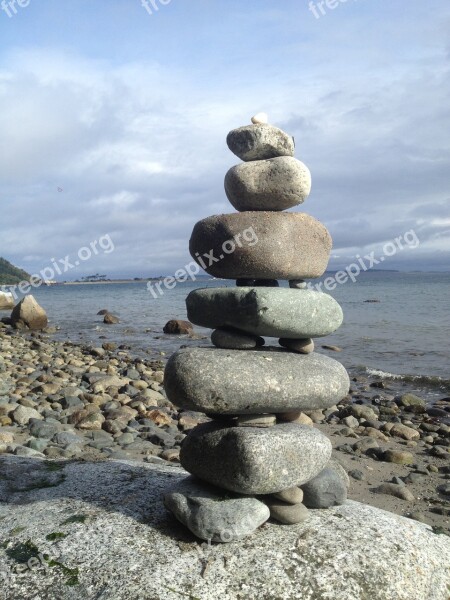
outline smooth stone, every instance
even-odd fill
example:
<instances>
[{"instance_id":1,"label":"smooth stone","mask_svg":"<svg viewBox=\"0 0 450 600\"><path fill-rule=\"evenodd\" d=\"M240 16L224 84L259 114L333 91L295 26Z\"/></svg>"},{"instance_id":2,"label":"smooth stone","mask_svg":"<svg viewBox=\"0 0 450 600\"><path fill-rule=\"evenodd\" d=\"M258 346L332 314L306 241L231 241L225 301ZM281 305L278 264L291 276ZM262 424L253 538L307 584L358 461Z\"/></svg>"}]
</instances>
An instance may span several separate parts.
<instances>
[{"instance_id":1,"label":"smooth stone","mask_svg":"<svg viewBox=\"0 0 450 600\"><path fill-rule=\"evenodd\" d=\"M226 543L238 540L251 534L270 517L270 511L264 503L254 498L224 498L224 491L198 482L191 476L174 485L164 494L164 504L167 509L198 538L209 541Z\"/></svg>"},{"instance_id":2,"label":"smooth stone","mask_svg":"<svg viewBox=\"0 0 450 600\"><path fill-rule=\"evenodd\" d=\"M324 225L306 213L287 212L248 211L237 213L210 216L196 223L190 239L189 248L192 258L211 276L235 280L244 278L285 280L315 278L320 277L326 270L332 245L331 236Z\"/></svg>"},{"instance_id":3,"label":"smooth stone","mask_svg":"<svg viewBox=\"0 0 450 600\"><path fill-rule=\"evenodd\" d=\"M215 330L211 335L211 341L217 348L243 350L252 349L264 345L265 341L262 337L253 335L231 328L221 328Z\"/></svg>"},{"instance_id":4,"label":"smooth stone","mask_svg":"<svg viewBox=\"0 0 450 600\"><path fill-rule=\"evenodd\" d=\"M251 122L254 124L267 124L268 122L268 117L267 113L263 112L260 112L255 115L251 118Z\"/></svg>"},{"instance_id":5,"label":"smooth stone","mask_svg":"<svg viewBox=\"0 0 450 600\"><path fill-rule=\"evenodd\" d=\"M271 125L263 123L244 126L230 131L227 137L227 144L230 150L243 161L251 161L268 159L283 156L294 156L295 144L292 137L280 129Z\"/></svg>"},{"instance_id":6,"label":"smooth stone","mask_svg":"<svg viewBox=\"0 0 450 600\"><path fill-rule=\"evenodd\" d=\"M344 504L347 498L347 488L344 484L339 474L329 466L324 469L315 477L303 485L302 488L304 495L303 502L306 507L315 509L328 508L332 506Z\"/></svg>"},{"instance_id":7,"label":"smooth stone","mask_svg":"<svg viewBox=\"0 0 450 600\"><path fill-rule=\"evenodd\" d=\"M283 422L291 422L311 426L313 426L314 422L309 416L304 413L300 411L292 411L292 412L277 414L277 420Z\"/></svg>"},{"instance_id":8,"label":"smooth stone","mask_svg":"<svg viewBox=\"0 0 450 600\"><path fill-rule=\"evenodd\" d=\"M299 339L279 338L279 344L283 347L287 348L288 350L302 354L308 354L314 352L314 341L309 338L303 339Z\"/></svg>"},{"instance_id":9,"label":"smooth stone","mask_svg":"<svg viewBox=\"0 0 450 600\"><path fill-rule=\"evenodd\" d=\"M411 491L404 485L400 485L393 483L383 483L374 490L377 493L383 494L390 495L395 497L406 501L413 502L415 498Z\"/></svg>"},{"instance_id":10,"label":"smooth stone","mask_svg":"<svg viewBox=\"0 0 450 600\"><path fill-rule=\"evenodd\" d=\"M289 283L289 287L295 289L304 289L307 287L307 283L303 280L299 279L300 280L290 280Z\"/></svg>"},{"instance_id":11,"label":"smooth stone","mask_svg":"<svg viewBox=\"0 0 450 600\"><path fill-rule=\"evenodd\" d=\"M272 414L263 414L261 415L241 415L237 417L236 422L236 426L241 427L268 427L272 426L276 424L276 416Z\"/></svg>"},{"instance_id":12,"label":"smooth stone","mask_svg":"<svg viewBox=\"0 0 450 600\"><path fill-rule=\"evenodd\" d=\"M220 288L201 288L191 291L186 299L187 312L190 320L200 326L208 328L233 327L253 335L303 340L307 338L326 336L338 329L343 321L342 309L333 297L327 294L311 290L298 291L286 288L222 287Z\"/></svg>"},{"instance_id":13,"label":"smooth stone","mask_svg":"<svg viewBox=\"0 0 450 600\"><path fill-rule=\"evenodd\" d=\"M299 355L278 350L249 350L244 353L237 351L212 348L184 348L173 354L168 361L165 370L165 389L168 399L177 406L184 409L214 414L237 414L285 413L295 410L311 410L319 408L328 408L336 404L347 395L350 385L349 377L344 367L338 362L330 358L319 354Z\"/></svg>"},{"instance_id":14,"label":"smooth stone","mask_svg":"<svg viewBox=\"0 0 450 600\"><path fill-rule=\"evenodd\" d=\"M225 489L244 494L271 494L304 483L321 471L331 457L331 443L327 437L318 430L304 426L292 424L277 425L266 429L246 427L228 427L215 422L200 425L189 433L181 447L180 462L187 471L201 479Z\"/></svg>"},{"instance_id":15,"label":"smooth stone","mask_svg":"<svg viewBox=\"0 0 450 600\"><path fill-rule=\"evenodd\" d=\"M289 504L298 504L303 502L303 492L301 488L297 487L293 487L274 494L275 498Z\"/></svg>"},{"instance_id":16,"label":"smooth stone","mask_svg":"<svg viewBox=\"0 0 450 600\"><path fill-rule=\"evenodd\" d=\"M270 510L270 517L275 520L283 524L290 524L290 525L304 522L309 517L309 511L303 503L291 504L274 500L266 500L266 504Z\"/></svg>"},{"instance_id":17,"label":"smooth stone","mask_svg":"<svg viewBox=\"0 0 450 600\"><path fill-rule=\"evenodd\" d=\"M309 169L300 161L293 157L284 156L271 159L242 163L231 168L226 174L224 184L227 197L234 208L239 211L282 211L303 203L311 192L311 175Z\"/></svg>"},{"instance_id":18,"label":"smooth stone","mask_svg":"<svg viewBox=\"0 0 450 600\"><path fill-rule=\"evenodd\" d=\"M386 450L383 454L383 461L389 462L397 464L410 465L415 463L415 459L413 454L407 451L393 450Z\"/></svg>"},{"instance_id":19,"label":"smooth stone","mask_svg":"<svg viewBox=\"0 0 450 600\"><path fill-rule=\"evenodd\" d=\"M33 598L68 600L94 598L117 600L145 598L155 600L182 600L186 595L203 600L245 600L285 598L308 600L316 599L343 600L447 600L450 583L450 546L448 536L435 534L429 526L365 504L349 501L345 505L324 510L311 511L306 523L284 527L268 522L245 541L220 546L195 544L174 519L169 519L160 497L170 483L187 477L185 471L179 467L165 463L156 465L135 461L73 461L63 468L65 477L58 486L15 493L22 483L49 477L45 461L5 455L0 458L0 498L0 540L11 540L7 549L0 548L2 568L2 595L10 600ZM43 552L69 569L80 568L80 586L67 586L68 575L59 567L49 568L47 577L42 568L30 568L21 574L10 571L18 565L5 551L30 539ZM45 538L51 532L64 532L70 534L58 543L46 543ZM85 522L61 525L62 521L76 515L87 515ZM12 538L11 529L26 525L26 530ZM202 563L210 565L202 576Z\"/></svg>"}]
</instances>

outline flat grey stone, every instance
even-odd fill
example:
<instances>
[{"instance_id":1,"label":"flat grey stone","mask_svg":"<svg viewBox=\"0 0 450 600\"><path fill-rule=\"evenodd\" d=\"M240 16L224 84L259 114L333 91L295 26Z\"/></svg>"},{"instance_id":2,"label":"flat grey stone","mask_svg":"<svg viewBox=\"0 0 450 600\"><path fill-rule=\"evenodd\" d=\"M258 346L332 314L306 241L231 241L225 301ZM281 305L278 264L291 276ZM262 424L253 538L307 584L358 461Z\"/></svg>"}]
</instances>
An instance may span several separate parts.
<instances>
[{"instance_id":1,"label":"flat grey stone","mask_svg":"<svg viewBox=\"0 0 450 600\"><path fill-rule=\"evenodd\" d=\"M265 279L285 280L315 278L320 277L326 270L332 245L331 236L324 225L306 213L254 211L210 216L200 221L195 225L190 239L189 248L191 255L206 272L214 277L230 279Z\"/></svg>"},{"instance_id":2,"label":"flat grey stone","mask_svg":"<svg viewBox=\"0 0 450 600\"><path fill-rule=\"evenodd\" d=\"M221 287L217 288L202 288L191 291L185 300L190 321L200 326L213 328L230 326L255 335L294 339L302 339L329 335L341 326L343 319L343 313L340 306L333 297L327 294L311 290L296 290L285 288L248 287Z\"/></svg>"},{"instance_id":3,"label":"flat grey stone","mask_svg":"<svg viewBox=\"0 0 450 600\"><path fill-rule=\"evenodd\" d=\"M280 156L293 156L295 147L293 138L280 129L268 124L255 124L238 128L230 131L227 137L227 144L230 150L243 161L250 161L268 159Z\"/></svg>"},{"instance_id":4,"label":"flat grey stone","mask_svg":"<svg viewBox=\"0 0 450 600\"><path fill-rule=\"evenodd\" d=\"M252 497L228 497L224 491L198 482L195 478L189 477L171 488L164 496L164 503L167 509L196 536L203 540L226 543L240 539L251 534L261 525L268 520L270 515L269 508L262 502Z\"/></svg>"},{"instance_id":5,"label":"flat grey stone","mask_svg":"<svg viewBox=\"0 0 450 600\"><path fill-rule=\"evenodd\" d=\"M314 351L314 341L309 338L303 339L299 339L279 338L279 344L289 350L296 353L305 354L309 354Z\"/></svg>"},{"instance_id":6,"label":"flat grey stone","mask_svg":"<svg viewBox=\"0 0 450 600\"><path fill-rule=\"evenodd\" d=\"M0 594L9 600L40 598L64 600L126 600L143 598L155 600L179 600L186 595L204 600L248 600L276 598L354 600L448 600L450 544L448 536L434 534L429 526L370 506L351 501L342 506L310 512L305 523L284 527L269 521L245 541L200 546L165 509L161 498L168 486L187 477L184 469L170 465L161 466L131 461L67 461L60 484L43 487L30 486L26 492L16 490L24 479L34 473L40 478L49 472L43 460L0 456L0 540ZM63 567L42 565L17 573L18 564L11 554L18 544L25 544L29 541ZM67 536L51 542L46 536L60 531ZM64 568L73 573L75 586L66 585L69 577ZM77 516L84 518L84 522L65 522ZM11 530L26 527L12 537Z\"/></svg>"},{"instance_id":7,"label":"flat grey stone","mask_svg":"<svg viewBox=\"0 0 450 600\"><path fill-rule=\"evenodd\" d=\"M283 424L264 429L248 427L229 427L216 422L201 424L189 433L181 447L180 460L183 467L192 474L209 483L228 490L244 494L271 494L304 483L320 472L327 463L331 455L331 443L327 437L318 430L305 426L293 424Z\"/></svg>"},{"instance_id":8,"label":"flat grey stone","mask_svg":"<svg viewBox=\"0 0 450 600\"><path fill-rule=\"evenodd\" d=\"M304 522L309 517L309 512L303 503L290 504L277 500L270 500L265 501L270 511L271 518L283 524L295 524Z\"/></svg>"},{"instance_id":9,"label":"flat grey stone","mask_svg":"<svg viewBox=\"0 0 450 600\"><path fill-rule=\"evenodd\" d=\"M304 494L303 503L309 508L323 509L332 506L344 504L347 498L347 488L343 483L342 479L336 471L328 466L312 479L303 485L302 488Z\"/></svg>"},{"instance_id":10,"label":"flat grey stone","mask_svg":"<svg viewBox=\"0 0 450 600\"><path fill-rule=\"evenodd\" d=\"M276 424L276 416L273 414L263 414L261 415L240 415L236 420L236 426L241 427L270 427Z\"/></svg>"},{"instance_id":11,"label":"flat grey stone","mask_svg":"<svg viewBox=\"0 0 450 600\"><path fill-rule=\"evenodd\" d=\"M262 337L250 334L246 332L241 332L235 329L229 328L220 328L215 330L211 335L211 340L214 345L219 348L245 350L263 346L265 342Z\"/></svg>"},{"instance_id":12,"label":"flat grey stone","mask_svg":"<svg viewBox=\"0 0 450 600\"><path fill-rule=\"evenodd\" d=\"M295 410L308 410L328 408L336 404L347 395L350 385L349 377L345 369L339 362L320 354L299 355L279 349L238 351L213 348L185 348L174 353L167 362L165 373L165 388L168 399L175 405L184 409L214 414L236 414L286 413Z\"/></svg>"},{"instance_id":13,"label":"flat grey stone","mask_svg":"<svg viewBox=\"0 0 450 600\"><path fill-rule=\"evenodd\" d=\"M235 209L239 211L281 211L303 203L310 193L311 187L311 175L309 169L300 161L290 156L285 156L266 160L242 163L231 168L225 176L225 191L228 199Z\"/></svg>"}]
</instances>

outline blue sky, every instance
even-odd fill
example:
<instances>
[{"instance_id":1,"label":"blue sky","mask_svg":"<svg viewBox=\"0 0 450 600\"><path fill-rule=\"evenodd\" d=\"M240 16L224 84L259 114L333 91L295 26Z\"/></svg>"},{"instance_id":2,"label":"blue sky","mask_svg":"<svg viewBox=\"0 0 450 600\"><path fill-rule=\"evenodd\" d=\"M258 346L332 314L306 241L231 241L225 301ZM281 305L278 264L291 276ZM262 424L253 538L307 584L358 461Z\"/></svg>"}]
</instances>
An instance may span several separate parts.
<instances>
[{"instance_id":1,"label":"blue sky","mask_svg":"<svg viewBox=\"0 0 450 600\"><path fill-rule=\"evenodd\" d=\"M329 268L343 268L358 254L382 254L383 245L413 229L421 243L385 260L384 268L450 270L450 6L440 0L329 0L329 5L303 0L263 0L215 2L207 0L153 0L159 8L150 14L138 0L30 0L26 7L0 11L0 203L0 255L34 273L109 233L115 252L97 254L66 276L70 279L100 271L111 276L142 276L173 272L190 261L188 242L194 222L208 215L234 211L223 192L223 175L239 160L228 151L225 141L228 130L246 124L254 113L265 110L273 123L296 137L296 156L308 165L314 182L310 197L296 210L308 212L326 224L335 242Z\"/></svg>"}]
</instances>

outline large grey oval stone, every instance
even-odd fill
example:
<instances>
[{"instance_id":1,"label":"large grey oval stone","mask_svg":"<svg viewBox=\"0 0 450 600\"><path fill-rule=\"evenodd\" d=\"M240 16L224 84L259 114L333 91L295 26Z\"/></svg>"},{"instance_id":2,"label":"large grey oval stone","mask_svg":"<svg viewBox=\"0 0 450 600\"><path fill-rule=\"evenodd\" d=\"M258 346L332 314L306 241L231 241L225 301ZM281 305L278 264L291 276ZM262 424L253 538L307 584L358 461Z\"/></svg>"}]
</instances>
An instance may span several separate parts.
<instances>
[{"instance_id":1,"label":"large grey oval stone","mask_svg":"<svg viewBox=\"0 0 450 600\"><path fill-rule=\"evenodd\" d=\"M247 287L223 288L203 288L192 291L186 298L186 303L189 320L197 325L214 329L220 327L233 327L254 335L294 339L300 339L325 336L339 328L343 320L342 308L333 297L327 294L308 289L300 290L285 288Z\"/></svg>"},{"instance_id":2,"label":"large grey oval stone","mask_svg":"<svg viewBox=\"0 0 450 600\"><path fill-rule=\"evenodd\" d=\"M278 157L272 159L239 164L231 168L225 176L225 192L232 205L239 211L259 211L263 210L276 211L284 210L303 203L310 193L311 187L311 175L309 169L300 161L292 157Z\"/></svg>"},{"instance_id":3,"label":"large grey oval stone","mask_svg":"<svg viewBox=\"0 0 450 600\"><path fill-rule=\"evenodd\" d=\"M327 266L332 245L331 236L324 225L306 213L271 212L263 211L246 211L244 212L211 216L200 221L195 225L190 239L189 248L192 258L209 274L215 277L233 279L276 279L289 280L321 277Z\"/></svg>"},{"instance_id":4,"label":"large grey oval stone","mask_svg":"<svg viewBox=\"0 0 450 600\"><path fill-rule=\"evenodd\" d=\"M253 428L228 427L214 422L199 425L185 439L180 452L180 460L183 467L192 474L212 484L238 493L249 494L269 494L278 492L289 487L300 485L312 478L322 470L330 458L332 447L328 438L318 430L310 427L294 424L277 425L267 429Z\"/></svg>"},{"instance_id":5,"label":"large grey oval stone","mask_svg":"<svg viewBox=\"0 0 450 600\"><path fill-rule=\"evenodd\" d=\"M293 156L295 147L293 138L280 129L268 124L255 124L241 127L230 131L227 137L227 144L230 150L243 161L251 161L267 159L282 156Z\"/></svg>"},{"instance_id":6,"label":"large grey oval stone","mask_svg":"<svg viewBox=\"0 0 450 600\"><path fill-rule=\"evenodd\" d=\"M167 396L172 403L181 408L213 414L243 414L284 413L294 410L310 410L327 408L339 402L348 392L350 385L348 374L343 366L335 360L320 354L298 355L281 349L240 351L214 348L186 348L178 351L170 357L165 370L165 388Z\"/></svg>"},{"instance_id":7,"label":"large grey oval stone","mask_svg":"<svg viewBox=\"0 0 450 600\"><path fill-rule=\"evenodd\" d=\"M189 477L180 481L167 490L164 497L164 503L167 509L196 536L203 540L226 543L240 539L252 533L270 517L269 509L263 502L251 497L224 498L224 491L202 483L192 477Z\"/></svg>"}]
</instances>

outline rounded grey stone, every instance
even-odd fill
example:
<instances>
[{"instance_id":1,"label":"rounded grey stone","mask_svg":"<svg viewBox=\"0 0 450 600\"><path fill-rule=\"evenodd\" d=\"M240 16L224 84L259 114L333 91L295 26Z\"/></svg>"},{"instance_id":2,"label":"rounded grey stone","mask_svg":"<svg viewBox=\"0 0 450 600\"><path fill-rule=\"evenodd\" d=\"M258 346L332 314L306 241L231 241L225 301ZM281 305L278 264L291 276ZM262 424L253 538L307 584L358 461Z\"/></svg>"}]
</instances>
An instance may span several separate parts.
<instances>
[{"instance_id":1,"label":"rounded grey stone","mask_svg":"<svg viewBox=\"0 0 450 600\"><path fill-rule=\"evenodd\" d=\"M339 362L320 354L299 355L275 349L269 350L250 350L243 352L213 348L185 348L178 351L170 357L165 370L165 388L168 399L177 406L185 409L214 414L237 414L285 413L294 410L308 410L328 408L339 402L348 392L350 385L349 377L345 369Z\"/></svg>"},{"instance_id":2,"label":"rounded grey stone","mask_svg":"<svg viewBox=\"0 0 450 600\"><path fill-rule=\"evenodd\" d=\"M326 270L332 245L331 236L324 225L306 213L254 211L210 216L200 221L195 225L190 239L189 248L192 258L211 276L229 279L266 279L282 280L303 279L320 277Z\"/></svg>"},{"instance_id":3,"label":"rounded grey stone","mask_svg":"<svg viewBox=\"0 0 450 600\"><path fill-rule=\"evenodd\" d=\"M265 342L263 338L259 336L252 335L246 332L241 332L235 329L229 328L222 328L214 330L211 336L211 340L214 345L219 348L244 350L251 349L264 345Z\"/></svg>"},{"instance_id":4,"label":"rounded grey stone","mask_svg":"<svg viewBox=\"0 0 450 600\"><path fill-rule=\"evenodd\" d=\"M209 541L225 543L235 541L251 534L268 519L270 515L269 508L262 502L254 498L243 497L227 498L223 491L198 482L194 478L190 477L177 483L165 493L164 504L168 510L196 536L201 539Z\"/></svg>"},{"instance_id":5,"label":"rounded grey stone","mask_svg":"<svg viewBox=\"0 0 450 600\"><path fill-rule=\"evenodd\" d=\"M343 313L340 306L333 297L327 294L311 290L296 290L285 288L240 287L232 288L203 288L192 291L186 299L187 312L190 320L197 325L208 328L233 327L253 335L284 338L292 340L326 336L338 329L343 321Z\"/></svg>"},{"instance_id":6,"label":"rounded grey stone","mask_svg":"<svg viewBox=\"0 0 450 600\"><path fill-rule=\"evenodd\" d=\"M344 484L342 479L338 473L332 467L327 467L321 471L318 475L303 485L302 488L304 494L303 503L309 508L328 508L332 506L344 504L347 498L347 488Z\"/></svg>"},{"instance_id":7,"label":"rounded grey stone","mask_svg":"<svg viewBox=\"0 0 450 600\"><path fill-rule=\"evenodd\" d=\"M276 425L267 429L255 428L228 427L216 422L201 424L190 432L184 441L180 454L180 462L187 471L205 481L234 492L245 494L271 494L304 483L320 472L327 463L331 455L331 443L327 437L318 430L305 426L293 424Z\"/></svg>"},{"instance_id":8,"label":"rounded grey stone","mask_svg":"<svg viewBox=\"0 0 450 600\"><path fill-rule=\"evenodd\" d=\"M300 161L293 157L285 156L266 160L242 163L231 168L225 176L225 191L228 199L235 209L239 211L281 211L303 203L310 193L311 187L311 175L309 169Z\"/></svg>"},{"instance_id":9,"label":"rounded grey stone","mask_svg":"<svg viewBox=\"0 0 450 600\"><path fill-rule=\"evenodd\" d=\"M280 129L268 124L254 124L241 127L230 131L227 137L227 144L230 150L243 161L251 161L267 159L282 156L294 156L295 145L293 138Z\"/></svg>"}]
</instances>

